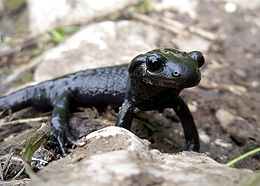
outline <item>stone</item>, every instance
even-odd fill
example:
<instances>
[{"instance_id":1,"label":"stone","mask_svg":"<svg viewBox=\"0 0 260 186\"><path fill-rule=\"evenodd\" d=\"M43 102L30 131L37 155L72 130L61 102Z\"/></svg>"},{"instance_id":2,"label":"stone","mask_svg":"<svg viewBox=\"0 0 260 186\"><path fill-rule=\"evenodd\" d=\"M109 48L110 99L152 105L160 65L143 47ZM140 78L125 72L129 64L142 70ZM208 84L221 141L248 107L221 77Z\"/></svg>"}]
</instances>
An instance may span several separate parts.
<instances>
[{"instance_id":1,"label":"stone","mask_svg":"<svg viewBox=\"0 0 260 186\"><path fill-rule=\"evenodd\" d=\"M137 4L141 0L111 0L107 1L101 0L75 0L71 1L63 0L46 0L42 1L36 0L27 0L30 24L30 30L33 34L37 34L51 29L60 26L72 25L85 23L90 21L96 18L100 18L108 15L117 11L121 10L126 7L132 5Z\"/></svg>"},{"instance_id":2,"label":"stone","mask_svg":"<svg viewBox=\"0 0 260 186\"><path fill-rule=\"evenodd\" d=\"M66 74L86 69L123 64L127 64L137 55L148 51L156 47L156 43L160 38L159 34L151 29L150 27L135 21L120 21L116 22L110 21L105 21L87 26L70 37L64 42L46 53L41 63L36 69L34 79L39 82Z\"/></svg>"},{"instance_id":3,"label":"stone","mask_svg":"<svg viewBox=\"0 0 260 186\"><path fill-rule=\"evenodd\" d=\"M158 3L157 8L157 10L159 5L160 9L168 9L176 11L182 14L187 14L192 18L197 18L196 8L197 8L198 3L197 1L187 0L178 1L166 0L162 0L161 3Z\"/></svg>"},{"instance_id":4,"label":"stone","mask_svg":"<svg viewBox=\"0 0 260 186\"><path fill-rule=\"evenodd\" d=\"M257 176L252 170L230 168L216 162L210 158L203 154L192 152L183 152L176 154L172 154L162 153L158 150L149 148L150 143L146 140L142 140L129 131L120 127L110 126L91 133L76 143L79 145L71 154L64 158L50 163L47 167L37 173L38 177L36 185L114 185L202 185L218 186L221 182L222 186L229 185L227 186L237 185L242 183L249 178ZM34 177L31 182L34 184Z\"/></svg>"},{"instance_id":5,"label":"stone","mask_svg":"<svg viewBox=\"0 0 260 186\"><path fill-rule=\"evenodd\" d=\"M222 128L232 137L239 143L243 144L247 142L247 140L251 138L256 140L258 141L260 140L258 136L259 136L253 126L244 119L238 116L236 116L232 114L226 110L222 108L218 110L217 110L216 114L215 114Z\"/></svg>"},{"instance_id":6,"label":"stone","mask_svg":"<svg viewBox=\"0 0 260 186\"><path fill-rule=\"evenodd\" d=\"M5 6L3 1L0 1L0 15L2 16L3 13L5 9Z\"/></svg>"},{"instance_id":7,"label":"stone","mask_svg":"<svg viewBox=\"0 0 260 186\"><path fill-rule=\"evenodd\" d=\"M237 5L236 4L231 2L227 2L224 7L225 11L228 13L232 13L236 12L237 8Z\"/></svg>"}]
</instances>

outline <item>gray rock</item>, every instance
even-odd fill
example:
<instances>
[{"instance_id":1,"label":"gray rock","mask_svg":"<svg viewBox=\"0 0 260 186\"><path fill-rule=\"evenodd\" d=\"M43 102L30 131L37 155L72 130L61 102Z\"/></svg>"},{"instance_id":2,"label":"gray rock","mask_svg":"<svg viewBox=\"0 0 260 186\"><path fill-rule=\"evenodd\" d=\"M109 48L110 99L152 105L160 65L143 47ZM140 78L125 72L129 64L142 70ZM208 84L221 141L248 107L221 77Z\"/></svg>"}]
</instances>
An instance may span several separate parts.
<instances>
[{"instance_id":1,"label":"gray rock","mask_svg":"<svg viewBox=\"0 0 260 186\"><path fill-rule=\"evenodd\" d=\"M5 8L3 0L0 0L0 15L2 15L3 11L4 13Z\"/></svg>"},{"instance_id":2,"label":"gray rock","mask_svg":"<svg viewBox=\"0 0 260 186\"><path fill-rule=\"evenodd\" d=\"M120 10L128 6L138 3L141 0L111 0L107 1L101 0L69 0L71 1L65 0L46 0L42 1L36 0L27 0L28 6L30 25L30 29L33 34L37 34L37 33L46 31L58 26L62 26L83 23L87 22L96 18L106 16L110 14Z\"/></svg>"},{"instance_id":3,"label":"gray rock","mask_svg":"<svg viewBox=\"0 0 260 186\"><path fill-rule=\"evenodd\" d=\"M243 144L246 143L249 138L254 139L257 141L260 141L260 139L256 129L249 123L244 119L238 116L236 116L232 114L226 110L221 108L216 113L216 117L220 123L221 127L232 137L238 142Z\"/></svg>"},{"instance_id":4,"label":"gray rock","mask_svg":"<svg viewBox=\"0 0 260 186\"><path fill-rule=\"evenodd\" d=\"M253 171L247 170L230 168L216 162L205 155L193 152L183 152L176 154L170 154L162 153L157 150L149 148L149 142L146 140L142 140L129 131L120 127L110 126L92 133L77 142L78 147L68 156L64 158L51 163L37 174L42 179L42 183L37 182L36 185L42 184L47 185L194 185L229 186L241 184L247 179L256 175ZM34 178L31 182L34 183Z\"/></svg>"},{"instance_id":5,"label":"gray rock","mask_svg":"<svg viewBox=\"0 0 260 186\"><path fill-rule=\"evenodd\" d=\"M120 21L118 22L106 21L100 23L89 25L69 38L63 43L51 50L47 52L43 59L42 63L38 67L35 72L35 81L42 81L70 73L85 69L108 66L123 64L128 63L138 54L145 52L155 47L155 43L159 40L159 34L153 30L150 27L134 21Z\"/></svg>"},{"instance_id":6,"label":"gray rock","mask_svg":"<svg viewBox=\"0 0 260 186\"><path fill-rule=\"evenodd\" d=\"M161 9L168 9L176 11L182 14L187 14L192 18L196 18L197 16L196 10L198 3L197 1L189 0L176 1L170 0L162 0L161 3L157 3L160 5L157 5L157 10L160 6Z\"/></svg>"}]
</instances>

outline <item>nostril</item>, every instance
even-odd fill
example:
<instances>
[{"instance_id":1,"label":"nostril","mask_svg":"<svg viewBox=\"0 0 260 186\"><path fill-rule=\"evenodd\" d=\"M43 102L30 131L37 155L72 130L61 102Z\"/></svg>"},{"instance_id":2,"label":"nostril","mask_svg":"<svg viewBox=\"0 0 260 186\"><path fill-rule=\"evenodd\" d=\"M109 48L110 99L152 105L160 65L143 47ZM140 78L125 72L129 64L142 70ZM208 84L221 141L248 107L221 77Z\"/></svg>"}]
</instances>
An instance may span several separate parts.
<instances>
[{"instance_id":1,"label":"nostril","mask_svg":"<svg viewBox=\"0 0 260 186\"><path fill-rule=\"evenodd\" d=\"M175 71L171 74L174 74L172 75L176 77L179 76L179 72L177 71Z\"/></svg>"}]
</instances>

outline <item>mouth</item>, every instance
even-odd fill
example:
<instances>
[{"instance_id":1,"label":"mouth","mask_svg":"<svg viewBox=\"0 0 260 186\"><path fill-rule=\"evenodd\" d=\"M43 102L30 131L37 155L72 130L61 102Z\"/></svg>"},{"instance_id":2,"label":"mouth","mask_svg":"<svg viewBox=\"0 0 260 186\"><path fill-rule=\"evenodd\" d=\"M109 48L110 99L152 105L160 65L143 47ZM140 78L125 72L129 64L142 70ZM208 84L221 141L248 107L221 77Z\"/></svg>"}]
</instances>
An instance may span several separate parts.
<instances>
[{"instance_id":1,"label":"mouth","mask_svg":"<svg viewBox=\"0 0 260 186\"><path fill-rule=\"evenodd\" d=\"M143 81L147 84L149 84L153 86L167 88L181 89L186 88L192 87L198 85L200 81L200 76L196 77L190 78L182 78L176 77L170 78L152 77L148 77L143 79Z\"/></svg>"}]
</instances>

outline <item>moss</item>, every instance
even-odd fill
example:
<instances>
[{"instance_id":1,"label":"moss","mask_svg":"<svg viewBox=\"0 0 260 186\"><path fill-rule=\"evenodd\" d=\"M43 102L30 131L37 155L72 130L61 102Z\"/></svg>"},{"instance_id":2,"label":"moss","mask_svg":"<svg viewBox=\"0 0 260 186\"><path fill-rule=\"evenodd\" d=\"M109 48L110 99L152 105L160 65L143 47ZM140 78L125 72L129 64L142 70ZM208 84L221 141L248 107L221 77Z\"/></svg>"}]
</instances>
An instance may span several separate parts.
<instances>
[{"instance_id":1,"label":"moss","mask_svg":"<svg viewBox=\"0 0 260 186\"><path fill-rule=\"evenodd\" d=\"M19 20L15 23L14 27L16 28L17 33L27 33L29 30L27 23L23 20Z\"/></svg>"},{"instance_id":2,"label":"moss","mask_svg":"<svg viewBox=\"0 0 260 186\"><path fill-rule=\"evenodd\" d=\"M29 72L27 73L19 79L18 79L14 82L17 84L21 84L19 85L24 84L33 80L33 73L31 72Z\"/></svg>"},{"instance_id":3,"label":"moss","mask_svg":"<svg viewBox=\"0 0 260 186\"><path fill-rule=\"evenodd\" d=\"M21 7L25 6L27 2L26 0L7 0L5 3L5 5L8 11L11 11L19 9Z\"/></svg>"},{"instance_id":4,"label":"moss","mask_svg":"<svg viewBox=\"0 0 260 186\"><path fill-rule=\"evenodd\" d=\"M152 11L152 7L153 1L143 0L141 0L140 4L139 4L135 6L134 7L134 12L140 12L145 13L150 11L151 9Z\"/></svg>"}]
</instances>

